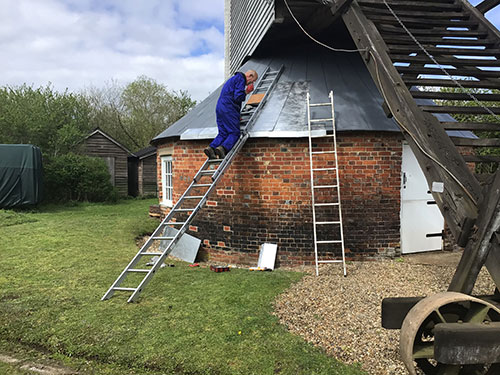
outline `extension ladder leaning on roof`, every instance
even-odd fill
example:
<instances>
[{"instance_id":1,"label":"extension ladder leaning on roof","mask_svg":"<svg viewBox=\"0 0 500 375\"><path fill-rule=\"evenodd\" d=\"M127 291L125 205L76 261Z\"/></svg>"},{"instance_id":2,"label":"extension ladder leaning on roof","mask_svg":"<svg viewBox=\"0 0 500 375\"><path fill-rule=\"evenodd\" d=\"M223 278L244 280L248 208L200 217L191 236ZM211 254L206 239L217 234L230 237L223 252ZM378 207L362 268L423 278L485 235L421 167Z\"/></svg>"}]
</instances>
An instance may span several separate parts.
<instances>
[{"instance_id":1,"label":"extension ladder leaning on roof","mask_svg":"<svg viewBox=\"0 0 500 375\"><path fill-rule=\"evenodd\" d=\"M268 67L257 84L253 94L264 94L257 106L247 106L248 99L243 105L243 110L241 114L241 137L224 159L207 159L193 178L192 182L157 228L110 287L101 300L106 300L112 297L115 291L123 291L132 293L127 302L134 302L166 258L189 227L194 218L205 204L209 196L214 189L226 170L245 143L249 136L248 132L255 121L257 114L263 106L283 71L283 65L277 70L273 71ZM123 282L133 274L138 275L140 280L136 286L122 286ZM167 244L164 250L155 252L147 250L157 241L165 241ZM146 268L145 257L156 257L150 268ZM179 229L174 231L168 228ZM185 208L184 203L189 203Z\"/></svg>"}]
</instances>

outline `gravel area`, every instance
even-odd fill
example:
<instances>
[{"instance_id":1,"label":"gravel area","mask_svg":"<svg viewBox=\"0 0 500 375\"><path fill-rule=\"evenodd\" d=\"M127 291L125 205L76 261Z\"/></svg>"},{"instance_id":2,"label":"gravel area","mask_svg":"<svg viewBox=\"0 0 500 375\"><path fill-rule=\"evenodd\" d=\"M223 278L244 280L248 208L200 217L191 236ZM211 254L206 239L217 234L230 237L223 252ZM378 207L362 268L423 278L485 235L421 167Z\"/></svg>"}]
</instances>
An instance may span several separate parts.
<instances>
[{"instance_id":1,"label":"gravel area","mask_svg":"<svg viewBox=\"0 0 500 375\"><path fill-rule=\"evenodd\" d=\"M381 303L383 298L401 296L425 296L446 290L457 264L416 264L406 257L401 259L350 263L347 268L348 272L347 277L343 277L340 264L325 265L320 268L320 276L314 276L312 269L307 270L312 274L305 277L279 297L275 304L275 313L283 324L292 332L301 336L307 341L325 349L327 353L346 363L361 362L362 366L369 374L378 375L408 374L399 357L399 330L386 330L381 327ZM491 294L494 290L494 283L483 268L474 290L474 294Z\"/></svg>"}]
</instances>

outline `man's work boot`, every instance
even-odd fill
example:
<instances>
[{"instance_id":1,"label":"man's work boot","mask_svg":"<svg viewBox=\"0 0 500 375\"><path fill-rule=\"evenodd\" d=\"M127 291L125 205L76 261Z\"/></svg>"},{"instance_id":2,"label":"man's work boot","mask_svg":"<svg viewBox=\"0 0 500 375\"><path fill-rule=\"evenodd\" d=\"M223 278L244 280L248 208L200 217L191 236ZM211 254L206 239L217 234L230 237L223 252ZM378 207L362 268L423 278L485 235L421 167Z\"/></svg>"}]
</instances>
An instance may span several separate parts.
<instances>
[{"instance_id":1,"label":"man's work boot","mask_svg":"<svg viewBox=\"0 0 500 375\"><path fill-rule=\"evenodd\" d=\"M215 151L212 147L211 148L210 146L205 149L204 148L204 153L206 154L209 159L216 159L217 157Z\"/></svg>"},{"instance_id":2,"label":"man's work boot","mask_svg":"<svg viewBox=\"0 0 500 375\"><path fill-rule=\"evenodd\" d=\"M226 151L224 147L222 146L218 146L215 150L215 154L217 155L219 159L224 159L226 155Z\"/></svg>"}]
</instances>

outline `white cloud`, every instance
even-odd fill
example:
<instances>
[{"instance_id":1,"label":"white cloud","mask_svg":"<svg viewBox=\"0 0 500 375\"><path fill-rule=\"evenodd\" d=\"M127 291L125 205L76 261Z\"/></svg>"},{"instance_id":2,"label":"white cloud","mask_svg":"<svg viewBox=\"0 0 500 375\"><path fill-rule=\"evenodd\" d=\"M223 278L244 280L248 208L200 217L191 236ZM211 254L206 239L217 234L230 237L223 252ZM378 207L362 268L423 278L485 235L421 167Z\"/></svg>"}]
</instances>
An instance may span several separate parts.
<instances>
[{"instance_id":1,"label":"white cloud","mask_svg":"<svg viewBox=\"0 0 500 375\"><path fill-rule=\"evenodd\" d=\"M150 77L174 90L188 90L194 99L201 100L223 81L223 35L220 29L223 19L223 0L187 0L150 0L142 2L134 0L30 0L0 0L2 11L0 15L0 48L2 55L0 62L0 85L18 85L25 83L43 87L50 81L58 91L68 88L72 91L77 91L91 85L100 87L115 78L120 83L127 83L142 75Z\"/></svg>"},{"instance_id":2,"label":"white cloud","mask_svg":"<svg viewBox=\"0 0 500 375\"><path fill-rule=\"evenodd\" d=\"M188 90L194 99L201 100L223 81L223 60L224 38L222 33L224 0L0 0L2 11L0 15L0 86L27 84L43 86L50 82L59 90L77 91L91 85L102 87L113 78L122 84L132 81L140 75L146 75L174 90ZM495 24L500 24L500 10L494 9L486 15ZM472 0L475 4L481 0Z\"/></svg>"}]
</instances>

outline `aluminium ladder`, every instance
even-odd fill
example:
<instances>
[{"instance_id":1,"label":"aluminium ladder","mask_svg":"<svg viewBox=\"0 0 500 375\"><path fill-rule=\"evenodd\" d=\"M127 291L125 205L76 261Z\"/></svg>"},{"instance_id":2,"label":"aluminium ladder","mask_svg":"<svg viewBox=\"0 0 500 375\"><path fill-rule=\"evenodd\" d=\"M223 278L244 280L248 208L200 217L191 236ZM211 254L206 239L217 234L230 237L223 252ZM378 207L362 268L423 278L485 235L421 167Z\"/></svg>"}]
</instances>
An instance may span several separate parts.
<instances>
[{"instance_id":1,"label":"aluminium ladder","mask_svg":"<svg viewBox=\"0 0 500 375\"><path fill-rule=\"evenodd\" d=\"M313 230L316 276L319 276L319 263L342 263L344 276L346 276L345 252L342 219L338 165L333 95L331 90L329 94L330 101L326 103L310 104L310 93L307 93L307 108L309 143L310 177L312 202ZM342 258L330 260L319 259L318 246L331 248L340 245ZM331 118L311 118L311 107L331 107ZM319 146L314 144L312 139L314 130L327 131L324 135L314 137L315 142L323 142ZM328 129L331 123L332 129Z\"/></svg>"},{"instance_id":2,"label":"aluminium ladder","mask_svg":"<svg viewBox=\"0 0 500 375\"><path fill-rule=\"evenodd\" d=\"M186 231L196 215L202 208L210 195L238 152L243 146L249 136L248 131L255 121L258 113L264 104L279 78L283 70L283 65L277 70L273 71L268 67L256 84L254 92L264 94L257 106L247 106L245 101L241 115L240 129L241 133L239 140L224 159L207 159L196 174L191 183L168 214L110 287L101 300L106 300L112 297L115 291L123 291L132 293L127 302L134 302L166 258ZM134 287L125 287L121 284L131 275L139 275L139 284ZM166 245L163 251L154 251L148 250L155 241L161 241ZM156 257L151 259L152 266L148 269L148 263L144 264L146 257ZM169 230L169 228L180 229L173 231ZM183 205L189 203L187 207Z\"/></svg>"}]
</instances>

